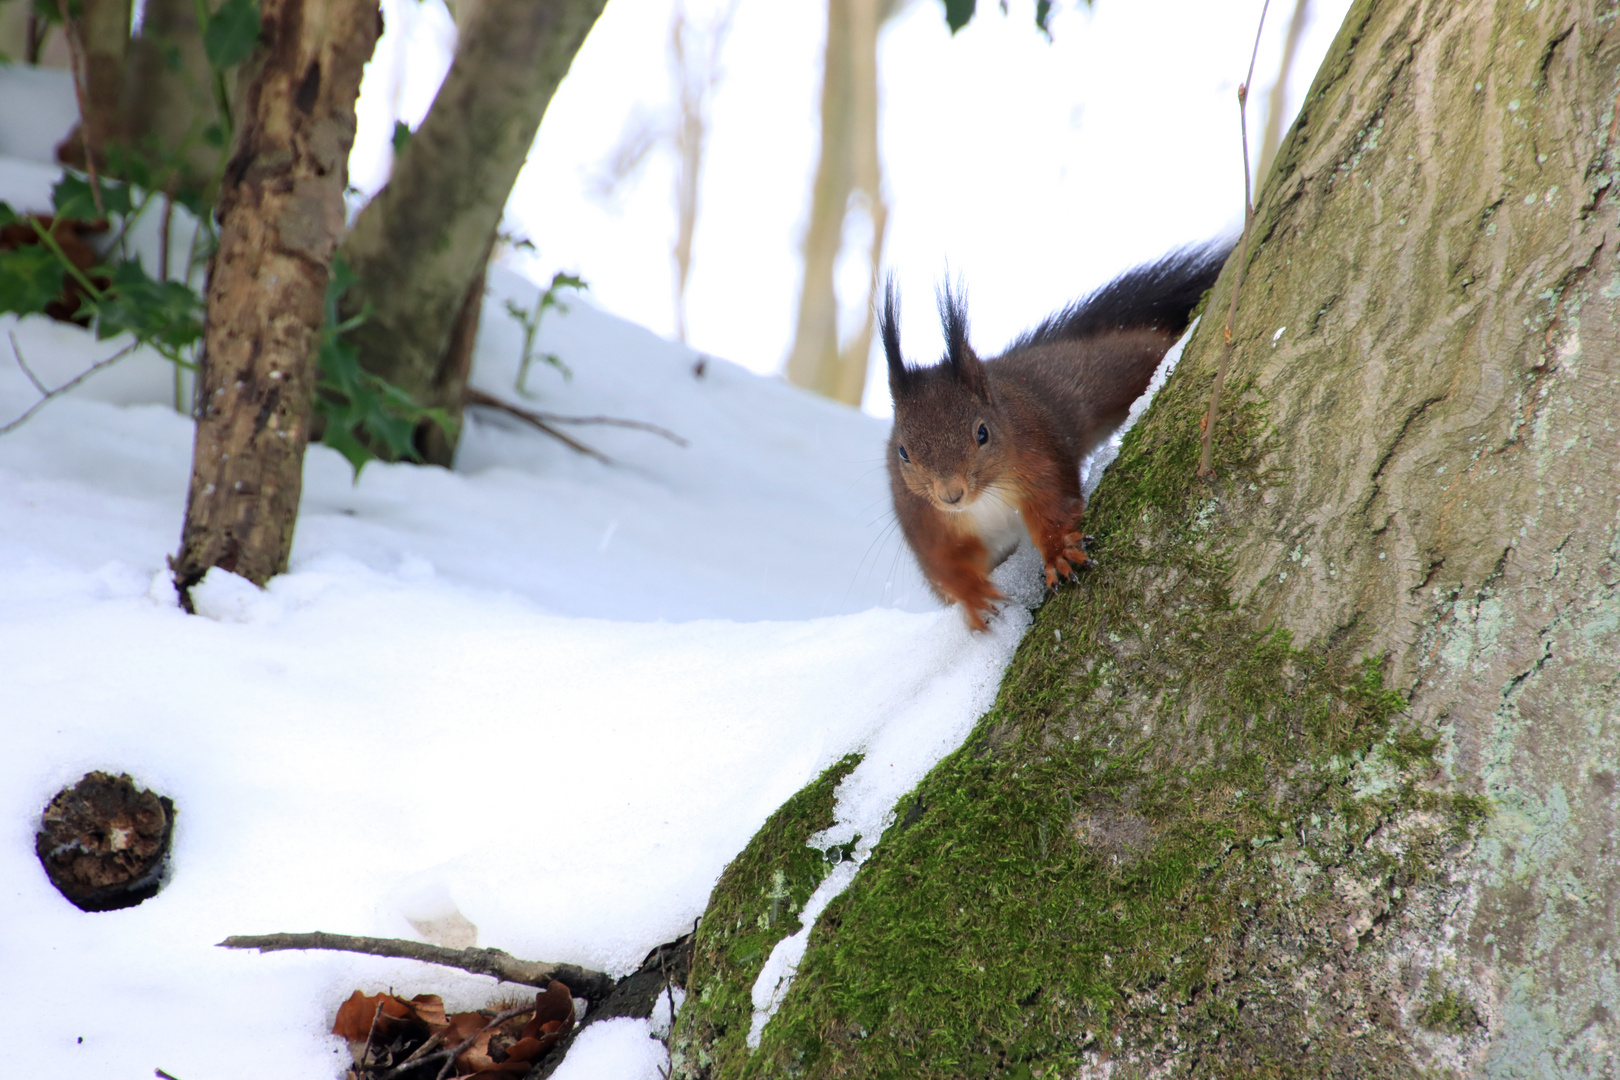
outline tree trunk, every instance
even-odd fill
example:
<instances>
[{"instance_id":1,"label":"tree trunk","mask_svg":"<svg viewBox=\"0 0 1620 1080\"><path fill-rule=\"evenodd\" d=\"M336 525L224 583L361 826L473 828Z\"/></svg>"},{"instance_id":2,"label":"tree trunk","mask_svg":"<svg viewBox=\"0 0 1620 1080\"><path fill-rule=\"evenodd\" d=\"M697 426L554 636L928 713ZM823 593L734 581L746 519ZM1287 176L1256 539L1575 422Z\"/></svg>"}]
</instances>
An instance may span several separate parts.
<instances>
[{"instance_id":1,"label":"tree trunk","mask_svg":"<svg viewBox=\"0 0 1620 1080\"><path fill-rule=\"evenodd\" d=\"M996 707L908 798L853 882L820 916L791 987L753 1054L739 1053L752 1014L748 991L775 939L754 929L762 895L783 893L757 852L729 868L714 895L745 910L703 922L676 1044L679 1076L1206 1077L1616 1076L1620 1031L1614 1003L1620 852L1614 841L1620 730L1620 270L1614 189L1620 60L1615 4L1360 0L1351 11L1261 194L1212 482L1195 481L1200 417L1220 349L1220 320L1206 319L1087 511L1100 568L1046 602L1005 677ZM1231 265L1208 303L1224 312Z\"/></svg>"},{"instance_id":2,"label":"tree trunk","mask_svg":"<svg viewBox=\"0 0 1620 1080\"><path fill-rule=\"evenodd\" d=\"M804 243L804 268L795 334L787 365L787 377L795 384L858 407L865 387L866 364L871 342L872 312L887 216L882 196L878 141L877 40L879 27L898 6L891 0L829 0L821 108L821 146ZM839 306L834 277L851 197L859 191L865 198L872 228L867 317L848 350L841 350L838 338Z\"/></svg>"},{"instance_id":3,"label":"tree trunk","mask_svg":"<svg viewBox=\"0 0 1620 1080\"><path fill-rule=\"evenodd\" d=\"M191 484L180 553L174 562L176 582L189 605L187 590L215 565L261 584L286 568L297 513L316 374L316 353L331 259L343 227L347 161L355 132L354 108L362 72L382 27L375 0L263 0L260 47L240 74L240 127L219 200L220 239L209 277L204 362Z\"/></svg>"},{"instance_id":4,"label":"tree trunk","mask_svg":"<svg viewBox=\"0 0 1620 1080\"><path fill-rule=\"evenodd\" d=\"M117 127L119 139L152 161L154 175L167 179L166 189L196 191L205 203L213 202L223 147L205 140L205 130L216 124L229 131L229 120L220 111L199 25L197 0L146 0L140 34L131 41L123 75L122 106ZM218 9L221 0L205 0L209 12Z\"/></svg>"},{"instance_id":5,"label":"tree trunk","mask_svg":"<svg viewBox=\"0 0 1620 1080\"><path fill-rule=\"evenodd\" d=\"M465 401L465 375L449 348L470 284L482 273L510 191L527 156L546 107L606 0L481 0L463 27L452 65L430 111L397 160L388 184L359 215L342 249L360 281L343 299L346 316L370 306L369 318L350 335L366 367L412 395L420 405L443 408L459 420ZM426 461L448 465L453 457L455 439L430 440L424 435L419 439Z\"/></svg>"}]
</instances>

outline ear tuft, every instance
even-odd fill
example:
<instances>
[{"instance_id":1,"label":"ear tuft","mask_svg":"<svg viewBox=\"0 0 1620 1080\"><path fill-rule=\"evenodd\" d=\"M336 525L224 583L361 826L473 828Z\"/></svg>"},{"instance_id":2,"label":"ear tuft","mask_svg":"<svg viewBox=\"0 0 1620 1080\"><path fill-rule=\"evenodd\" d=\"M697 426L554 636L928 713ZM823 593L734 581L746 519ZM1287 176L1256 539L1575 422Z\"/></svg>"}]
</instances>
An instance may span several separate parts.
<instances>
[{"instance_id":1,"label":"ear tuft","mask_svg":"<svg viewBox=\"0 0 1620 1080\"><path fill-rule=\"evenodd\" d=\"M886 277L884 305L881 318L881 333L886 357L892 396L898 397L907 382L908 374L900 348L898 324L899 297L896 284L892 273Z\"/></svg>"},{"instance_id":2,"label":"ear tuft","mask_svg":"<svg viewBox=\"0 0 1620 1080\"><path fill-rule=\"evenodd\" d=\"M947 280L941 287L938 297L938 303L946 344L946 363L969 390L982 398L987 388L983 366L967 341L968 321L964 291L959 281L955 287Z\"/></svg>"}]
</instances>

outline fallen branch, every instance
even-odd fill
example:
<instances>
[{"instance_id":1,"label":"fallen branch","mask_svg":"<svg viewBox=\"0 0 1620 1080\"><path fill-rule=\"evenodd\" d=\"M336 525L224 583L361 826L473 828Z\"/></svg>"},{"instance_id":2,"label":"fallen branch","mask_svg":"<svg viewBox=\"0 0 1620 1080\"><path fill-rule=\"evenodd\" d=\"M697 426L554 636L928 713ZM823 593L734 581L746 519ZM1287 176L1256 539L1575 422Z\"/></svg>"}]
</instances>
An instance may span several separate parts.
<instances>
[{"instance_id":1,"label":"fallen branch","mask_svg":"<svg viewBox=\"0 0 1620 1080\"><path fill-rule=\"evenodd\" d=\"M533 411L516 406L483 391L469 387L467 394L467 404L493 409L513 416L526 422L577 450L610 464L611 460L597 451L578 442L555 428L553 424L583 424L613 426L645 431L659 436L683 448L689 445L689 441L669 430L647 422L604 416L570 416Z\"/></svg>"},{"instance_id":2,"label":"fallen branch","mask_svg":"<svg viewBox=\"0 0 1620 1080\"><path fill-rule=\"evenodd\" d=\"M69 381L53 389L47 389L26 362L12 332L9 336L17 363L25 375L42 396L22 414L10 422L0 427L0 435L4 435L24 423L36 412L51 400L71 390L100 370L123 358L139 346L139 342L133 342L103 360L97 362Z\"/></svg>"},{"instance_id":3,"label":"fallen branch","mask_svg":"<svg viewBox=\"0 0 1620 1080\"><path fill-rule=\"evenodd\" d=\"M561 981L582 997L595 1001L613 988L615 980L605 973L566 964L521 960L499 949L487 948L452 949L415 941L314 932L310 933L284 933L256 936L232 936L219 943L220 947L257 950L261 952L292 950L330 950L415 960L459 969L541 989L547 988L552 980Z\"/></svg>"}]
</instances>

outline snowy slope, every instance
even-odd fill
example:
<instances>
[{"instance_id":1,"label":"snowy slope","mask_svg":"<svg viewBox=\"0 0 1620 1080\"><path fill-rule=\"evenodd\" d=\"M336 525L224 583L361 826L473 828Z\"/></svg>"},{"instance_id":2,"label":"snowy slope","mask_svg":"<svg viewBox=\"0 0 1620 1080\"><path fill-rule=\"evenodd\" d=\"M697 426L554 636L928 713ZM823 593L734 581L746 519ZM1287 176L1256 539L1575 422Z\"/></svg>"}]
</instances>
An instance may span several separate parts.
<instances>
[{"instance_id":1,"label":"snowy slope","mask_svg":"<svg viewBox=\"0 0 1620 1080\"><path fill-rule=\"evenodd\" d=\"M575 378L535 370L536 408L650 420L691 440L684 450L638 430L573 428L616 461L607 466L501 417L474 415L455 470L371 464L356 485L335 452L312 446L291 570L264 591L216 574L198 591L200 618L177 609L164 562L177 545L190 462L191 422L173 410L171 373L159 359L133 355L0 438L0 826L0 958L19 1074L268 1078L337 1076L348 1051L327 1032L336 1004L354 988L444 992L451 1005L482 1005L494 982L408 963L328 954L237 954L214 947L227 934L311 929L416 937L410 922L462 913L485 946L621 972L693 922L721 868L783 799L851 749L869 755L841 790L839 835L875 838L890 804L963 736L987 704L1028 617L1017 604L983 637L929 599L889 523L881 423L710 357L700 378L689 351L576 301L548 318L538 347L561 354ZM91 768L128 772L178 805L171 880L156 898L127 911L84 915L52 891L33 856L33 835L49 796ZM117 348L68 326L0 318L0 424L22 413L37 396L12 355L9 334L38 376L53 386ZM503 301L533 302L534 285L497 273L476 357L475 382L512 400L520 335ZM619 1022L596 1033L559 1077L651 1078L662 1055L643 1022ZM0 158L0 197L27 206L42 166ZM1035 582L1039 571L1027 558L1002 568L1005 589Z\"/></svg>"}]
</instances>

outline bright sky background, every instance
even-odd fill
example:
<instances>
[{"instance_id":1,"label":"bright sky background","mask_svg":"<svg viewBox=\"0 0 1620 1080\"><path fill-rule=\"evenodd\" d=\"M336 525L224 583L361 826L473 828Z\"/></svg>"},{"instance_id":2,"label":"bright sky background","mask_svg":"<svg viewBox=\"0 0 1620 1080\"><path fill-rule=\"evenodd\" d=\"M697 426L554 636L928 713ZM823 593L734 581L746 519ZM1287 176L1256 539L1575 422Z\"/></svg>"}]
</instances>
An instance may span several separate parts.
<instances>
[{"instance_id":1,"label":"bright sky background","mask_svg":"<svg viewBox=\"0 0 1620 1080\"><path fill-rule=\"evenodd\" d=\"M880 44L882 155L891 217L884 263L897 275L904 300L901 340L909 357L932 362L941 349L932 293L948 269L967 283L975 346L990 356L1018 332L1125 269L1183 244L1234 232L1241 221L1242 171L1235 90L1246 69L1263 0L1098 0L1091 10L1063 0L1048 43L1033 27L1033 0L1012 0L1006 16L989 0L963 33L949 35L940 0L911 0L887 26ZM826 9L822 3L741 0L720 60L724 75L714 99L688 301L691 346L763 373L780 371L791 343L800 279L800 247L819 142L819 92ZM546 280L556 268L583 274L597 304L666 335L673 334L673 167L661 152L609 203L590 193L627 126L673 108L667 46L674 0L611 0L552 103L508 209L509 223L539 248L525 270ZM394 115L414 126L425 113L447 65L455 28L440 0L384 0L388 28L363 93L353 182L369 190L385 180ZM1250 104L1251 149L1257 151L1293 0L1275 0L1267 17ZM1312 0L1312 15L1290 85L1289 113L1296 110L1349 5L1349 0ZM864 264L856 258L839 275L846 328L855 326L863 296ZM879 416L891 412L880 363L872 363L865 408ZM729 0L685 0L699 24Z\"/></svg>"}]
</instances>

